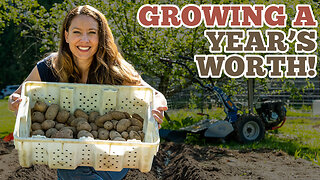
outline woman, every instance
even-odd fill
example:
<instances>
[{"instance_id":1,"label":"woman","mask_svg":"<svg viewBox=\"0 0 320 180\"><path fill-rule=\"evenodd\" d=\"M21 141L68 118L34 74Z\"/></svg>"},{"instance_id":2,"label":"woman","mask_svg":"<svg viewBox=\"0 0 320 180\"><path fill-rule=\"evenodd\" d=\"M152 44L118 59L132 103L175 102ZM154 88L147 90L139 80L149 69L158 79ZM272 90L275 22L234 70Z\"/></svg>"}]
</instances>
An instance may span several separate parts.
<instances>
[{"instance_id":1,"label":"woman","mask_svg":"<svg viewBox=\"0 0 320 180\"><path fill-rule=\"evenodd\" d=\"M87 5L74 8L69 12L64 20L60 35L61 39L58 53L50 54L52 55L37 63L25 81L67 82L76 83L100 84L121 85L133 85L150 86L142 80L140 76L130 64L125 61L118 51L117 46L115 45L113 36L104 15L93 7ZM58 170L58 179L122 179L126 174L129 169L124 169L120 172L110 172L96 171L90 167L79 167L75 170ZM156 91L156 108L151 111L153 115L159 124L160 129L163 117L163 112L167 110L167 104L164 96L160 92ZM21 85L18 90L9 97L9 109L16 112L21 101L20 95L21 93Z\"/></svg>"}]
</instances>

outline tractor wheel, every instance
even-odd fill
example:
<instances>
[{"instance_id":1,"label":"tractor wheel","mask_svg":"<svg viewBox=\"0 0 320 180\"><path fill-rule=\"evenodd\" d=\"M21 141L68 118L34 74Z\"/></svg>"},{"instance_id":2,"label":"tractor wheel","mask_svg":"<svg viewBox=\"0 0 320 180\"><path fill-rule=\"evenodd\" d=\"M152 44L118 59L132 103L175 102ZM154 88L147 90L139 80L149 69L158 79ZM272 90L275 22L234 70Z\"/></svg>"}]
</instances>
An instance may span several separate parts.
<instances>
[{"instance_id":1,"label":"tractor wheel","mask_svg":"<svg viewBox=\"0 0 320 180\"><path fill-rule=\"evenodd\" d=\"M261 119L257 116L251 115L243 115L234 123L235 135L238 141L242 143L251 143L263 139L265 135L265 128L264 124Z\"/></svg>"}]
</instances>

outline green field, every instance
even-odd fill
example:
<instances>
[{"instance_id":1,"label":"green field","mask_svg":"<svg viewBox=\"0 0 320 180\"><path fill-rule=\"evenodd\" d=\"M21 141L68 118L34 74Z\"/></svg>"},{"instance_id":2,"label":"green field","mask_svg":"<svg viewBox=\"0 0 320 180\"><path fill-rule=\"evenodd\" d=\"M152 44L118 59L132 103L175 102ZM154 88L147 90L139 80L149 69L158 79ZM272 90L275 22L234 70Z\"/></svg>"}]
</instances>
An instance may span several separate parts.
<instances>
[{"instance_id":1,"label":"green field","mask_svg":"<svg viewBox=\"0 0 320 180\"><path fill-rule=\"evenodd\" d=\"M15 123L15 114L12 112L8 110L8 101L3 99L1 99L0 102L0 138L2 138L8 134L12 132L13 132Z\"/></svg>"}]
</instances>

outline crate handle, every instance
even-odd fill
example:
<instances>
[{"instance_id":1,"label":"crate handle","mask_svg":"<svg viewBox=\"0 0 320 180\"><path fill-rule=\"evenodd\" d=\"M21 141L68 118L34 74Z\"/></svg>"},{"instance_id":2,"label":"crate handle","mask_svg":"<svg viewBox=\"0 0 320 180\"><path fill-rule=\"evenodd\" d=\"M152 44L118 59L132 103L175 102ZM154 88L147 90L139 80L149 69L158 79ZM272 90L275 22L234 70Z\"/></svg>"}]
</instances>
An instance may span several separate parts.
<instances>
[{"instance_id":1,"label":"crate handle","mask_svg":"<svg viewBox=\"0 0 320 180\"><path fill-rule=\"evenodd\" d=\"M14 129L14 134L13 132L14 138L15 138L19 136L19 130L20 124L21 122L26 123L27 121L26 109L27 110L29 109L28 105L29 107L29 97L24 96L23 98L22 96L22 101L20 103L18 111L16 118L16 123Z\"/></svg>"}]
</instances>

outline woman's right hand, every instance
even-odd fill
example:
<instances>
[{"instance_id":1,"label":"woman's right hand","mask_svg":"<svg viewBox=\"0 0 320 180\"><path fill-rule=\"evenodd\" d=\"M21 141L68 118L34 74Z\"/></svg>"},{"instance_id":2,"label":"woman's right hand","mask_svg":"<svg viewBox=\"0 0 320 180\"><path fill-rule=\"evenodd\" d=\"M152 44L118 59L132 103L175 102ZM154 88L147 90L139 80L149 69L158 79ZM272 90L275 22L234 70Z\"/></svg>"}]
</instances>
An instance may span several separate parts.
<instances>
[{"instance_id":1,"label":"woman's right hand","mask_svg":"<svg viewBox=\"0 0 320 180\"><path fill-rule=\"evenodd\" d=\"M8 101L8 106L9 110L16 112L14 113L17 114L19 106L20 103L22 99L21 98L20 94L16 93L14 93L10 95Z\"/></svg>"}]
</instances>

